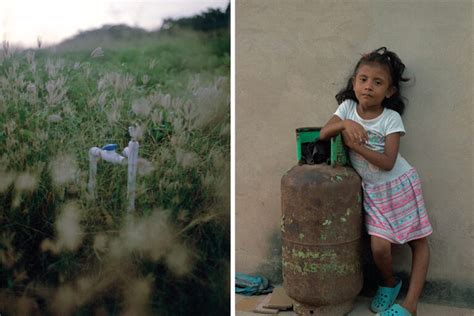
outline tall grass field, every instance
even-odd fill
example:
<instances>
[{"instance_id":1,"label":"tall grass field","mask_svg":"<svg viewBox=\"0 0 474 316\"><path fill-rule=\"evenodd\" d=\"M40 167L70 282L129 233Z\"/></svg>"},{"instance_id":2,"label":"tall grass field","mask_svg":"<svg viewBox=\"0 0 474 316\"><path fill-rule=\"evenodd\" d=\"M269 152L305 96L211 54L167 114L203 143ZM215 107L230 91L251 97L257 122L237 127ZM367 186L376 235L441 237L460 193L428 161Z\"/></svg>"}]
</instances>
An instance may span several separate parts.
<instances>
[{"instance_id":1,"label":"tall grass field","mask_svg":"<svg viewBox=\"0 0 474 316\"><path fill-rule=\"evenodd\" d=\"M230 56L228 31L206 33L189 30L175 29L146 36L110 40L84 39L51 48L15 50L5 41L0 51L0 315L225 315L230 313ZM127 217L127 167L98 161L95 195L88 192L89 162L88 150L92 147L116 143L120 153L132 137L140 143L136 190L135 211ZM134 126L133 136L129 132L129 126Z\"/></svg>"}]
</instances>

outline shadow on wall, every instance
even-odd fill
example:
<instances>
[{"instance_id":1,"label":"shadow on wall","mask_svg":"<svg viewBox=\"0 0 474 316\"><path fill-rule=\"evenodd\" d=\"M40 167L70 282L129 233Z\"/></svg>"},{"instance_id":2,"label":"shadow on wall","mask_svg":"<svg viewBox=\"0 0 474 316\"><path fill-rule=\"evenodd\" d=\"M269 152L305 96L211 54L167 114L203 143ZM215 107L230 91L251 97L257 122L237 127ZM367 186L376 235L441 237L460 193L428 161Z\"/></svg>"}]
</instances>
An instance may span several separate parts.
<instances>
[{"instance_id":1,"label":"shadow on wall","mask_svg":"<svg viewBox=\"0 0 474 316\"><path fill-rule=\"evenodd\" d=\"M281 233L279 230L273 232L270 236L267 242L268 247L268 251L265 256L266 260L256 269L256 273L265 277L269 280L271 285L281 284L283 283L282 270L282 248Z\"/></svg>"}]
</instances>

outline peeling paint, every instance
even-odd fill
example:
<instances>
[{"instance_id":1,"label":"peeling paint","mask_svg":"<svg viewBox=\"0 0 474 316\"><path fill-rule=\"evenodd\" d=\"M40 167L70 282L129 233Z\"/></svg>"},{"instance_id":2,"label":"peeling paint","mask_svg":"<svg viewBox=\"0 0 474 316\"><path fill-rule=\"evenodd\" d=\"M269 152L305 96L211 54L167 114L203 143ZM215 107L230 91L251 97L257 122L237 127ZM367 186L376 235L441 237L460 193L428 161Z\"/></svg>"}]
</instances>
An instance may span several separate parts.
<instances>
[{"instance_id":1,"label":"peeling paint","mask_svg":"<svg viewBox=\"0 0 474 316\"><path fill-rule=\"evenodd\" d=\"M323 226L330 225L331 225L332 221L328 219L326 219L322 224Z\"/></svg>"}]
</instances>

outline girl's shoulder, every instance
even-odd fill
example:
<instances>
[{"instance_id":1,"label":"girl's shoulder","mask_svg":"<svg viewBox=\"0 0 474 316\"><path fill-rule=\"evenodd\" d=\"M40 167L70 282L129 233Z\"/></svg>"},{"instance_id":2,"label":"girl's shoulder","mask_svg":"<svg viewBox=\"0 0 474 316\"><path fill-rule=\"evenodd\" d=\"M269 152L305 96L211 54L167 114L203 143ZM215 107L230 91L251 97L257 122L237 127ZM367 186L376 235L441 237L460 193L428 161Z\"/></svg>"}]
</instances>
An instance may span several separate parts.
<instances>
[{"instance_id":1,"label":"girl's shoulder","mask_svg":"<svg viewBox=\"0 0 474 316\"><path fill-rule=\"evenodd\" d=\"M348 111L353 111L355 110L357 106L357 102L351 99L345 99L339 106L339 108L342 108L347 110Z\"/></svg>"},{"instance_id":2,"label":"girl's shoulder","mask_svg":"<svg viewBox=\"0 0 474 316\"><path fill-rule=\"evenodd\" d=\"M396 111L391 109L385 108L383 114L386 119L396 120L403 121L401 115L397 112Z\"/></svg>"},{"instance_id":3,"label":"girl's shoulder","mask_svg":"<svg viewBox=\"0 0 474 316\"><path fill-rule=\"evenodd\" d=\"M382 127L383 125L386 131L386 135L394 132L400 132L401 136L405 135L405 129L403 121L400 114L397 112L393 110L385 108L384 112L383 113L383 118L381 121Z\"/></svg>"},{"instance_id":4,"label":"girl's shoulder","mask_svg":"<svg viewBox=\"0 0 474 316\"><path fill-rule=\"evenodd\" d=\"M339 105L335 113L334 114L343 120L346 119L353 119L355 115L357 103L356 104L354 100L346 99Z\"/></svg>"}]
</instances>

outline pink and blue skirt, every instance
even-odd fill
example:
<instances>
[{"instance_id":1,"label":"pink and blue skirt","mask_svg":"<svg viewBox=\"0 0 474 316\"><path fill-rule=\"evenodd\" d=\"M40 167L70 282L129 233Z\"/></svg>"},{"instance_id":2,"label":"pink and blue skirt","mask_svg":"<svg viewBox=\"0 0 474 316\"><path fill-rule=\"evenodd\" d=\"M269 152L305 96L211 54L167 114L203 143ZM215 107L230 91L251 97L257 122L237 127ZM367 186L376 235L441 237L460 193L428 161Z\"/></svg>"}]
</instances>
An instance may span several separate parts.
<instances>
[{"instance_id":1,"label":"pink and blue skirt","mask_svg":"<svg viewBox=\"0 0 474 316\"><path fill-rule=\"evenodd\" d=\"M407 242L425 237L431 234L433 230L428 217L426 210L421 188L421 182L415 167L393 180L385 183L372 185L370 184L363 184L364 194L364 207L366 214L365 221L368 234L380 237L397 244L403 244Z\"/></svg>"}]
</instances>

